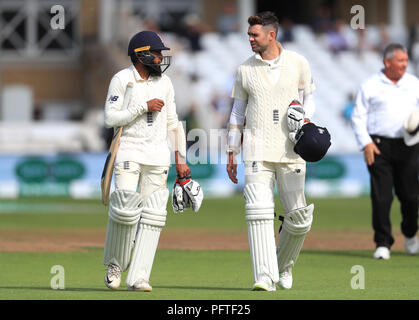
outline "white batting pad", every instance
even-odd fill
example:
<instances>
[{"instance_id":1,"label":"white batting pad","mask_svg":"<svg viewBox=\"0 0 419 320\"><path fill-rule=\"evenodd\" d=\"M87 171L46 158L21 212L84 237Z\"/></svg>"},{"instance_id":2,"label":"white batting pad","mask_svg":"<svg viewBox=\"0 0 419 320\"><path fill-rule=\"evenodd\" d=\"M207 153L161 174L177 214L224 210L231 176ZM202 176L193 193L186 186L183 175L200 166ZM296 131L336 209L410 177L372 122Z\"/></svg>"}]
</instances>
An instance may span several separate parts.
<instances>
[{"instance_id":1,"label":"white batting pad","mask_svg":"<svg viewBox=\"0 0 419 320\"><path fill-rule=\"evenodd\" d=\"M143 279L148 282L150 276L155 254L158 244L161 231L165 224L167 212L166 208L169 195L168 189L159 189L146 198L145 200L138 231L135 242L131 265L129 269L126 281L128 286L133 286L136 281L140 279Z\"/></svg>"},{"instance_id":2,"label":"white batting pad","mask_svg":"<svg viewBox=\"0 0 419 320\"><path fill-rule=\"evenodd\" d=\"M278 268L281 273L285 268L294 266L301 250L304 240L311 227L313 218L314 204L310 204L310 205L290 212L285 215L281 231L278 238Z\"/></svg>"},{"instance_id":3,"label":"white batting pad","mask_svg":"<svg viewBox=\"0 0 419 320\"><path fill-rule=\"evenodd\" d=\"M250 250L254 280L256 282L267 276L274 282L280 281L278 272L274 228L274 211L273 192L269 187L261 183L254 183L252 184L247 184L244 189L244 194L246 202L246 217L248 228L248 238Z\"/></svg>"},{"instance_id":4,"label":"white batting pad","mask_svg":"<svg viewBox=\"0 0 419 320\"><path fill-rule=\"evenodd\" d=\"M144 202L144 206L142 212L140 224L147 224L155 226L162 227L165 225L167 212L166 208L169 195L169 191L166 187L165 189L159 189L147 197Z\"/></svg>"},{"instance_id":5,"label":"white batting pad","mask_svg":"<svg viewBox=\"0 0 419 320\"><path fill-rule=\"evenodd\" d=\"M110 203L108 223L107 227L103 261L104 265L108 265L111 263L118 265L122 271L126 270L129 264L130 256L137 227L137 224L141 215L141 209L140 205L141 201L140 195L136 192L125 190L117 190L110 196Z\"/></svg>"},{"instance_id":6,"label":"white batting pad","mask_svg":"<svg viewBox=\"0 0 419 320\"><path fill-rule=\"evenodd\" d=\"M141 197L139 193L133 191L127 190L117 190L111 194L110 201L110 205L109 216L114 222L126 225L133 225L137 224L140 218L141 210Z\"/></svg>"},{"instance_id":7,"label":"white batting pad","mask_svg":"<svg viewBox=\"0 0 419 320\"><path fill-rule=\"evenodd\" d=\"M245 185L244 192L244 196L246 203L246 216L247 220L262 219L274 219L274 210L273 191L269 187L262 183L251 183Z\"/></svg>"},{"instance_id":8,"label":"white batting pad","mask_svg":"<svg viewBox=\"0 0 419 320\"><path fill-rule=\"evenodd\" d=\"M278 272L275 239L274 230L274 220L260 220L258 221L248 221L248 235L252 265L254 280L255 283L265 276L267 276L274 282L279 281L279 274Z\"/></svg>"}]
</instances>

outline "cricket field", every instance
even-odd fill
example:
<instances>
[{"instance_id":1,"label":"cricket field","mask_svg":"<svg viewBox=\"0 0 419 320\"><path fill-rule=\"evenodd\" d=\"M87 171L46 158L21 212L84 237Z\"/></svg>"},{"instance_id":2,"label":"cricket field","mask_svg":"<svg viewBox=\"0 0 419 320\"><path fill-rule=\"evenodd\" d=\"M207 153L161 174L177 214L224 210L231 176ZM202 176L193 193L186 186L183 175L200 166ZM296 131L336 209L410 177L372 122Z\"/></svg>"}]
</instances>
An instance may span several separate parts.
<instances>
[{"instance_id":1,"label":"cricket field","mask_svg":"<svg viewBox=\"0 0 419 320\"><path fill-rule=\"evenodd\" d=\"M49 198L2 199L0 206L0 300L266 300L419 300L419 256L410 256L405 253L403 236L400 231L401 214L398 201L394 201L391 215L395 241L390 261L373 260L374 245L371 224L371 206L369 197L347 198L308 199L308 203L315 203L314 220L312 228L306 239L296 266L293 270L294 284L291 290L278 290L274 292L251 292L252 276L250 256L248 247L243 195L237 195L227 198L205 198L199 213L195 213L190 210L180 214L174 214L169 201L167 223L162 232L150 280L153 290L149 293L127 291L124 272L120 290L111 291L104 284L103 280L106 269L102 262L107 220L107 210L99 200L81 200ZM275 228L279 229L280 221L276 218L284 213L277 198Z\"/></svg>"}]
</instances>

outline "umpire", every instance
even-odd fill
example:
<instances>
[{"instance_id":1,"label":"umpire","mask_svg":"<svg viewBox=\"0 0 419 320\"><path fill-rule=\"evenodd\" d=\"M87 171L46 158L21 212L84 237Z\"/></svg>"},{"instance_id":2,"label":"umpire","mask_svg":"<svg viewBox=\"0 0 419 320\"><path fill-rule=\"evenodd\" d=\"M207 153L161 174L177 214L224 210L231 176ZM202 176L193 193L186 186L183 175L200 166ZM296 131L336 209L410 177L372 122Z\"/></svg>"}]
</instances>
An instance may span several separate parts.
<instances>
[{"instance_id":1,"label":"umpire","mask_svg":"<svg viewBox=\"0 0 419 320\"><path fill-rule=\"evenodd\" d=\"M419 79L413 75L406 73L408 62L408 56L406 48L399 44L391 44L385 48L383 57L384 69L370 77L366 82L362 84L358 93L352 116L352 124L358 145L363 151L370 176L372 208L372 222L376 247L373 258L386 260L390 259L390 249L394 242L391 229L390 212L393 199L393 188L401 204L401 211L402 217L401 230L405 238L405 248L408 254L417 254L419 250L419 241L416 235L418 228L418 197L419 193L418 172L418 144L407 146L403 139L404 131L403 124L413 110L419 108Z\"/></svg>"}]
</instances>

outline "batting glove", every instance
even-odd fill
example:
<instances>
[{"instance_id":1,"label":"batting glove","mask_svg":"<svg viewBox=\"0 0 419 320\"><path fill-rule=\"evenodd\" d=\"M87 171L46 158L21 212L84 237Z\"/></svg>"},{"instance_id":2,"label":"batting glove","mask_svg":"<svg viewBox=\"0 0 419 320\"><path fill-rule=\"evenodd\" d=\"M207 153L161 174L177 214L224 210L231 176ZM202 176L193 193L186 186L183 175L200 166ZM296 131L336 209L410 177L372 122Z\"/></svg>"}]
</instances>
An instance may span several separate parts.
<instances>
[{"instance_id":1,"label":"batting glove","mask_svg":"<svg viewBox=\"0 0 419 320\"><path fill-rule=\"evenodd\" d=\"M190 179L191 180L186 183L185 183L183 187L190 199L192 204L192 208L194 212L198 212L202 203L204 195L202 189L200 185L197 181Z\"/></svg>"},{"instance_id":2,"label":"batting glove","mask_svg":"<svg viewBox=\"0 0 419 320\"><path fill-rule=\"evenodd\" d=\"M188 195L184 189L182 187L177 179L173 187L172 192L172 206L174 213L182 212L186 209L190 207L190 200Z\"/></svg>"},{"instance_id":3,"label":"batting glove","mask_svg":"<svg viewBox=\"0 0 419 320\"><path fill-rule=\"evenodd\" d=\"M202 189L200 185L197 181L193 180L189 174L188 176L187 176L183 178L178 178L177 181L181 186L186 194L186 196L190 202L191 202L193 211L196 212L199 210L203 200L203 193ZM185 194L183 194L184 199L185 198Z\"/></svg>"},{"instance_id":4,"label":"batting glove","mask_svg":"<svg viewBox=\"0 0 419 320\"><path fill-rule=\"evenodd\" d=\"M293 100L289 106L287 112L287 122L290 132L296 132L303 126L304 122L304 115L305 113L303 108L301 104L298 100Z\"/></svg>"},{"instance_id":5,"label":"batting glove","mask_svg":"<svg viewBox=\"0 0 419 320\"><path fill-rule=\"evenodd\" d=\"M288 135L288 136L292 143L293 141L294 145L296 142L296 138L297 132L290 132Z\"/></svg>"}]
</instances>

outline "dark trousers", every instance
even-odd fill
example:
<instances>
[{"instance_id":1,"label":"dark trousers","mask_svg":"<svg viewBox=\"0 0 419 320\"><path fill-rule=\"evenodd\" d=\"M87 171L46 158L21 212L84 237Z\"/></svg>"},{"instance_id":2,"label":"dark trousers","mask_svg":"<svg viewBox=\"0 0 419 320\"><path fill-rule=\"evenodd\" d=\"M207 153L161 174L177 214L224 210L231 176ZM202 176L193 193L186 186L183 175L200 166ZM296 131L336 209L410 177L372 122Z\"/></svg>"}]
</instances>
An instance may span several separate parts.
<instances>
[{"instance_id":1,"label":"dark trousers","mask_svg":"<svg viewBox=\"0 0 419 320\"><path fill-rule=\"evenodd\" d=\"M375 161L368 169L370 174L372 209L372 223L374 231L374 240L377 247L382 246L390 248L394 242L392 235L390 216L390 211L393 199L393 189L401 204L401 211L402 217L401 230L404 236L410 238L414 236L418 229L418 199L419 193L418 170L418 146L409 147L405 145L403 139L392 139L376 136L372 136L373 140L382 154L375 156Z\"/></svg>"}]
</instances>

